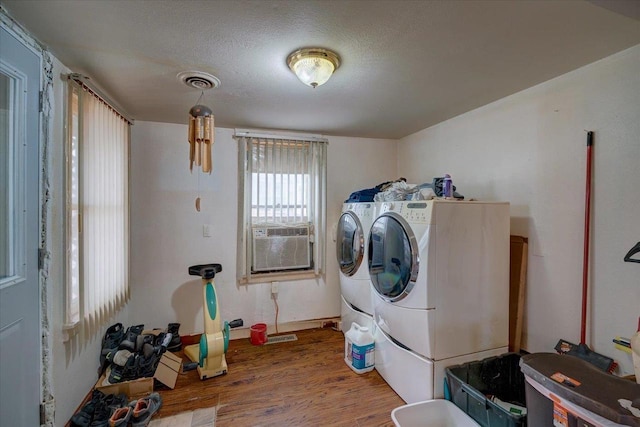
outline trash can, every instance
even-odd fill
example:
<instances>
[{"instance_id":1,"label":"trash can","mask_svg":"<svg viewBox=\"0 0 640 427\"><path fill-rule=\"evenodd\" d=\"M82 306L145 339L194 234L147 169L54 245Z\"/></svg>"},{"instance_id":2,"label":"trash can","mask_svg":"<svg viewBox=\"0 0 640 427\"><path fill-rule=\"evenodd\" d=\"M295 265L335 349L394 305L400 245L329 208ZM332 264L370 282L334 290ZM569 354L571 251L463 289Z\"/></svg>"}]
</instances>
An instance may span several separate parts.
<instances>
[{"instance_id":1,"label":"trash can","mask_svg":"<svg viewBox=\"0 0 640 427\"><path fill-rule=\"evenodd\" d=\"M396 427L422 427L426 426L433 427L478 427L478 425L467 415L450 401L437 399L425 401L404 405L394 409L390 415Z\"/></svg>"},{"instance_id":2,"label":"trash can","mask_svg":"<svg viewBox=\"0 0 640 427\"><path fill-rule=\"evenodd\" d=\"M526 382L525 388L529 425L534 426L552 425L560 427L586 426L591 427L610 427L627 426L640 427L640 417L636 417L625 406L630 405L640 409L640 385L605 372L582 359L574 356L551 353L535 353L521 357L520 366Z\"/></svg>"},{"instance_id":3,"label":"trash can","mask_svg":"<svg viewBox=\"0 0 640 427\"><path fill-rule=\"evenodd\" d=\"M527 413L524 384L524 377L520 371L520 355L516 353L505 353L505 354L459 365L451 366L445 369L447 385L452 402L467 414L482 427L523 427L527 425Z\"/></svg>"}]
</instances>

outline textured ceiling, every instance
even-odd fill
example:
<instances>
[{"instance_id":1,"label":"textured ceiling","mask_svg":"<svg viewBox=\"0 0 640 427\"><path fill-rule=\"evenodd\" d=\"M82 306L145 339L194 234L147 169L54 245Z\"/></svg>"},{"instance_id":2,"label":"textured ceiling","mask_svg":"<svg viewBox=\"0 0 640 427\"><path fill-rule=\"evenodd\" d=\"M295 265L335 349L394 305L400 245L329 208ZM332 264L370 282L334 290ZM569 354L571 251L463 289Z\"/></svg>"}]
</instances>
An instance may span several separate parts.
<instances>
[{"instance_id":1,"label":"textured ceiling","mask_svg":"<svg viewBox=\"0 0 640 427\"><path fill-rule=\"evenodd\" d=\"M72 71L87 75L134 119L187 124L187 113L201 93L180 83L175 75L188 69L212 73L222 81L221 87L205 93L205 101L214 111L217 126L235 128L285 129L330 135L399 138L567 72L640 43L640 29L635 2L598 0L520 1L432 1L296 0L124 1L0 0L3 7ZM308 46L331 48L340 55L343 63L327 84L313 90L299 82L285 64L289 52Z\"/></svg>"}]
</instances>

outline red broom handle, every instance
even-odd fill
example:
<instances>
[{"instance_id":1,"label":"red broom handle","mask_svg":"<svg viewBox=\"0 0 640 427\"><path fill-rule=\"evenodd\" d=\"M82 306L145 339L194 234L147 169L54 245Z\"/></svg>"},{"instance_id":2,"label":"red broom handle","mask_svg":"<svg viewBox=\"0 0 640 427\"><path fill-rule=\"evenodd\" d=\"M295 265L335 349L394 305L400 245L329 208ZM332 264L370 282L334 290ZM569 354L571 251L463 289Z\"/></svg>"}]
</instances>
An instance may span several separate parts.
<instances>
[{"instance_id":1,"label":"red broom handle","mask_svg":"<svg viewBox=\"0 0 640 427\"><path fill-rule=\"evenodd\" d=\"M587 310L588 288L589 255L590 233L590 215L592 162L593 131L587 131L587 163L586 180L585 203L584 243L583 264L583 276L582 299L581 330L581 343L586 345L586 324Z\"/></svg>"}]
</instances>

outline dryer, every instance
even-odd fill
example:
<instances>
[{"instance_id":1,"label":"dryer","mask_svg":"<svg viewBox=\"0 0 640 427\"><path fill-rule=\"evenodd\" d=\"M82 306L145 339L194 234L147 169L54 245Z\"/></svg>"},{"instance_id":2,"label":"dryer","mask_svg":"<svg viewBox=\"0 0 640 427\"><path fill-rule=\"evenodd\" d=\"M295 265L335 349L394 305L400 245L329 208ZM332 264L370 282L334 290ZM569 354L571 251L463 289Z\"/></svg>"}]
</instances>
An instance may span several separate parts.
<instances>
[{"instance_id":1,"label":"dryer","mask_svg":"<svg viewBox=\"0 0 640 427\"><path fill-rule=\"evenodd\" d=\"M387 361L408 359L399 352L410 352L415 363L404 362L404 370L413 365L413 373L426 381L431 392L421 394L420 399L441 397L444 367L502 353L508 347L509 244L509 203L470 202L437 199L428 201L407 201L387 202L380 204L378 216L371 227L368 250L369 270L371 279L376 343L376 367L389 384L400 383L393 375L403 375ZM403 393L396 390L404 399Z\"/></svg>"},{"instance_id":2,"label":"dryer","mask_svg":"<svg viewBox=\"0 0 640 427\"><path fill-rule=\"evenodd\" d=\"M371 326L373 310L371 295L371 283L367 265L367 255L368 249L367 240L372 223L376 216L376 204L372 202L365 202L361 203L345 203L337 227L336 252L339 270L342 300L342 318L344 329L348 330L353 321L363 326Z\"/></svg>"}]
</instances>

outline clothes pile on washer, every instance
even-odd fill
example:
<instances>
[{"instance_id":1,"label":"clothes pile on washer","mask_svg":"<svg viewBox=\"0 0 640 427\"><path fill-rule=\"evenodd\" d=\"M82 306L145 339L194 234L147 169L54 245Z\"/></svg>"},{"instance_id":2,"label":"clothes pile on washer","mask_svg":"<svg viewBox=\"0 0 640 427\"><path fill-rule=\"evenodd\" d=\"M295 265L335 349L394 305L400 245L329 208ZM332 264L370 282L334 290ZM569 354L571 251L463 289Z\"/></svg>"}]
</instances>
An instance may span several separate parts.
<instances>
[{"instance_id":1,"label":"clothes pile on washer","mask_svg":"<svg viewBox=\"0 0 640 427\"><path fill-rule=\"evenodd\" d=\"M346 203L378 202L393 201L418 200L430 200L437 197L443 197L443 177L436 177L429 183L424 183L416 185L407 183L405 178L400 178L395 181L390 181L379 184L372 188L363 189L353 192L345 202ZM456 192L456 187L454 184L453 189L453 197L459 200L463 200L464 196Z\"/></svg>"}]
</instances>

